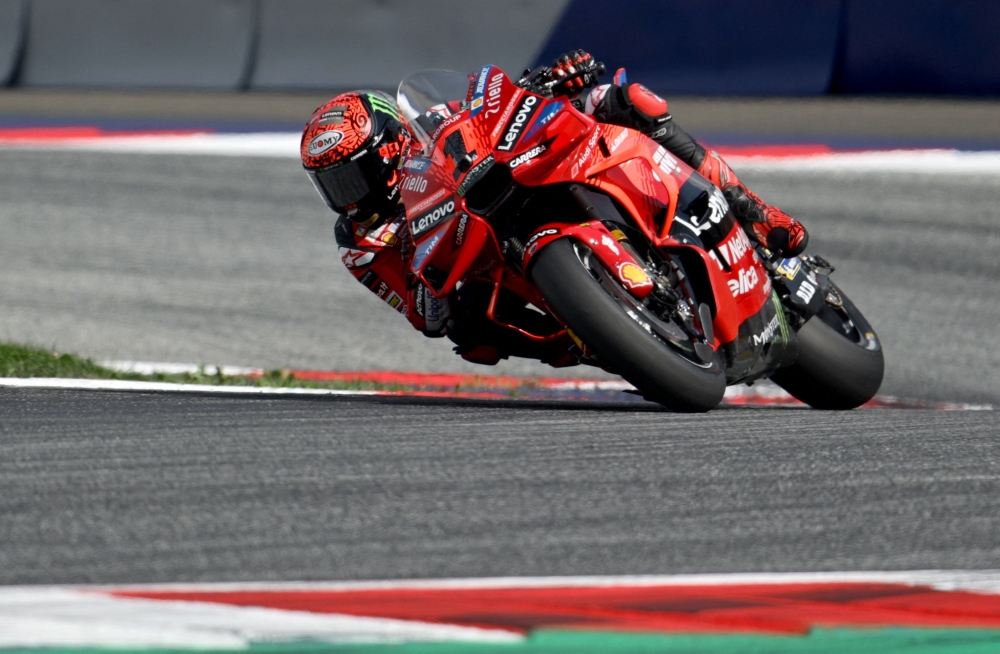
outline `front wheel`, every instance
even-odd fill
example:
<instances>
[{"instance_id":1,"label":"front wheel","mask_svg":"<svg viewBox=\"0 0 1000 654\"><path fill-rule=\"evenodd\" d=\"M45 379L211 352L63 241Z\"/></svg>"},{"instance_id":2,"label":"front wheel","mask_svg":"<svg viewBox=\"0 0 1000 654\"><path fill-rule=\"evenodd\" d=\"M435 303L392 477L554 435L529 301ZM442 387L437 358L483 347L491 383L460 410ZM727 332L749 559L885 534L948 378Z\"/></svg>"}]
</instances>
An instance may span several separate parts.
<instances>
[{"instance_id":1,"label":"front wheel","mask_svg":"<svg viewBox=\"0 0 1000 654\"><path fill-rule=\"evenodd\" d=\"M873 398L881 384L884 372L884 359L880 342L872 327L846 295L831 284L834 299L841 302L840 306L825 304L819 313L806 322L797 333L798 355L794 364L775 373L770 378L793 396L814 408L832 410L844 410L856 408Z\"/></svg>"},{"instance_id":2,"label":"front wheel","mask_svg":"<svg viewBox=\"0 0 1000 654\"><path fill-rule=\"evenodd\" d=\"M681 412L704 412L716 407L724 397L726 381L717 356L708 364L685 354L682 343L671 343L670 333L682 334L677 327L650 314L608 272L586 247L567 239L560 239L550 244L535 256L530 273L532 279L551 308L596 355L599 361L612 368L641 391L646 398Z\"/></svg>"}]
</instances>

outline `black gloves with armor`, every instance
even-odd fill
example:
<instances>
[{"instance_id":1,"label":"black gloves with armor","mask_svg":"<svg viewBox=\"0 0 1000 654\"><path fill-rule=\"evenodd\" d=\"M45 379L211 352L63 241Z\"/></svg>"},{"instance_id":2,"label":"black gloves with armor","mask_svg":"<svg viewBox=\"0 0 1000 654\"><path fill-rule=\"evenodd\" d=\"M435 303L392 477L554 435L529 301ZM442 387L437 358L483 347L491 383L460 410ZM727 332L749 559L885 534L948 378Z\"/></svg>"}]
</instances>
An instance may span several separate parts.
<instances>
[{"instance_id":1,"label":"black gloves with armor","mask_svg":"<svg viewBox=\"0 0 1000 654\"><path fill-rule=\"evenodd\" d=\"M547 96L575 96L584 90L597 84L600 77L606 69L603 63L595 62L591 55L582 50L574 50L556 58L550 66L541 66L525 73L516 84L530 91Z\"/></svg>"},{"instance_id":2,"label":"black gloves with armor","mask_svg":"<svg viewBox=\"0 0 1000 654\"><path fill-rule=\"evenodd\" d=\"M552 78L555 83L553 90L554 95L561 95L574 96L586 89L598 84L600 76L605 72L605 65L595 61L589 53L578 49L562 55L554 60L552 66Z\"/></svg>"}]
</instances>

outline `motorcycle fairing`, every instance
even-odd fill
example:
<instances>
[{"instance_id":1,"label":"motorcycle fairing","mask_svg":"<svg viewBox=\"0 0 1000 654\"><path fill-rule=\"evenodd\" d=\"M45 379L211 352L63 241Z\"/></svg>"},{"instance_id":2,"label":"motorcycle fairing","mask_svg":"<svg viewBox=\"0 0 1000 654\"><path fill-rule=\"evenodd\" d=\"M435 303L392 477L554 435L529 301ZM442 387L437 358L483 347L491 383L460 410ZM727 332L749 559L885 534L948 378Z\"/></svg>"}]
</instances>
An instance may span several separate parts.
<instances>
[{"instance_id":1,"label":"motorcycle fairing","mask_svg":"<svg viewBox=\"0 0 1000 654\"><path fill-rule=\"evenodd\" d=\"M434 229L416 230L417 249L426 238L440 241L412 270L437 295L447 295L466 274L503 258L487 213L480 215L468 208L467 197L471 189L484 182L502 165L512 182L524 187L578 183L611 197L633 220L652 244L666 251L681 250L699 259L711 285L716 346L728 344L730 357L740 378L751 373L764 358L765 344L760 337L775 321L770 279L754 250L744 247L745 234L733 217L719 189L656 143L636 130L599 123L562 99L547 99L515 86L497 67L482 68L469 88L467 108L442 121L423 151L411 153L430 160L431 166L403 166L403 198L412 230L424 218L435 221ZM526 244L525 271L532 255L554 239L570 237L588 244L612 272L624 261L609 254L610 248L600 246L608 230L598 222L583 227L575 220L571 223L556 221L535 232L557 230ZM428 214L444 200L454 199L453 211L441 218ZM459 238L459 215L466 216L461 248L440 245ZM409 176L422 176L427 182L404 183Z\"/></svg>"},{"instance_id":2,"label":"motorcycle fairing","mask_svg":"<svg viewBox=\"0 0 1000 654\"><path fill-rule=\"evenodd\" d=\"M577 138L576 148L567 156L542 154L535 170L519 173L520 167L514 170L514 180L526 185L560 182L579 182L610 196L629 213L651 242L664 249L686 247L702 259L711 283L715 306L713 325L716 337L722 344L739 338L741 325L762 310L771 297L770 279L719 190L706 179L651 140L632 129L595 123L584 138ZM577 111L567 110L547 128L521 144L527 149L543 139L559 138L555 132ZM743 330L753 334L758 325L751 324ZM731 263L728 259L735 253L740 254ZM557 161L546 166L546 159Z\"/></svg>"}]
</instances>

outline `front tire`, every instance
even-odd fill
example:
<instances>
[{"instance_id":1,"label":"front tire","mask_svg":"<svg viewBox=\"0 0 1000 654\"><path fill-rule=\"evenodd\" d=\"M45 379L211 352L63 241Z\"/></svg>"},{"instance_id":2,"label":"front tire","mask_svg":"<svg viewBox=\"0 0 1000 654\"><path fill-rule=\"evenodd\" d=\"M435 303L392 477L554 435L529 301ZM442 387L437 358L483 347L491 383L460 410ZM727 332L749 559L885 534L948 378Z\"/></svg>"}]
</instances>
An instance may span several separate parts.
<instances>
[{"instance_id":1,"label":"front tire","mask_svg":"<svg viewBox=\"0 0 1000 654\"><path fill-rule=\"evenodd\" d=\"M586 265L602 265L598 262L585 264L579 255L574 242L569 239L560 239L547 246L535 256L529 275L551 308L597 356L598 360L608 365L640 390L646 398L679 412L705 412L721 403L727 382L717 356L709 363L694 362L681 356L661 339L655 336L624 308L594 276Z\"/></svg>"},{"instance_id":2,"label":"front tire","mask_svg":"<svg viewBox=\"0 0 1000 654\"><path fill-rule=\"evenodd\" d=\"M807 321L797 333L798 355L795 364L776 373L770 378L793 396L816 409L835 410L848 410L860 406L874 397L881 385L884 373L884 359L881 345L876 334L862 314L842 292L834 287L843 304L839 308L825 305L818 314Z\"/></svg>"}]
</instances>

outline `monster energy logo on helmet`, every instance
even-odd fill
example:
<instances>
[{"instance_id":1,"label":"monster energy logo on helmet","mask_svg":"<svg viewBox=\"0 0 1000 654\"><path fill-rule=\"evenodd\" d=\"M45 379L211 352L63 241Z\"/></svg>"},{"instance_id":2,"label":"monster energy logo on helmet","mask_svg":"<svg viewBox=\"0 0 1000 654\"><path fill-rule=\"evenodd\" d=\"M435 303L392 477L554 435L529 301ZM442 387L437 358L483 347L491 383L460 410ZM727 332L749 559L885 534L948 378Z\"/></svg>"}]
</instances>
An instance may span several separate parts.
<instances>
[{"instance_id":1,"label":"monster energy logo on helmet","mask_svg":"<svg viewBox=\"0 0 1000 654\"><path fill-rule=\"evenodd\" d=\"M398 110L394 103L383 93L375 92L371 92L364 94L374 110L388 115L397 120L399 120Z\"/></svg>"}]
</instances>

